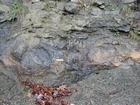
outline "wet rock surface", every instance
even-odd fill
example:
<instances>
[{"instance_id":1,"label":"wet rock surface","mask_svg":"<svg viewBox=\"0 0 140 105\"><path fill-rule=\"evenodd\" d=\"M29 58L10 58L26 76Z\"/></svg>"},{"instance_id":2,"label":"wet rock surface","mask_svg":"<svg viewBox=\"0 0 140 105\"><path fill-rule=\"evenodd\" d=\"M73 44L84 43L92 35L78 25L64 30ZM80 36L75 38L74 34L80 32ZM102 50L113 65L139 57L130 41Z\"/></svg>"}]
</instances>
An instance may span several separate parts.
<instances>
[{"instance_id":1,"label":"wet rock surface","mask_svg":"<svg viewBox=\"0 0 140 105\"><path fill-rule=\"evenodd\" d=\"M0 86L2 98L1 97L0 102L4 104L12 102L11 105L17 104L22 105L32 105L31 100L27 100L26 93L21 89L23 88L20 83L22 80L29 79L37 83L42 83L48 86L57 86L61 84L66 84L73 88L77 88L78 91L67 99L75 104L92 105L112 105L117 104L121 105L132 104L136 104L140 103L139 90L139 66L140 58L139 41L132 40L133 36L135 38L139 36L139 13L133 11L127 12L115 10L102 10L101 6L106 5L106 2L94 1L97 5L94 5L89 1L78 4L74 2L57 2L51 1L45 2L41 1L25 3L24 6L28 7L28 11L24 18L20 23L9 24L8 19L3 21L5 18L0 15L0 19L2 19L0 26L1 30L0 33L0 49L1 75L0 80L2 84ZM6 93L10 93L8 97L6 97ZM8 9L2 12L7 13ZM16 31L12 31L14 27Z\"/></svg>"}]
</instances>

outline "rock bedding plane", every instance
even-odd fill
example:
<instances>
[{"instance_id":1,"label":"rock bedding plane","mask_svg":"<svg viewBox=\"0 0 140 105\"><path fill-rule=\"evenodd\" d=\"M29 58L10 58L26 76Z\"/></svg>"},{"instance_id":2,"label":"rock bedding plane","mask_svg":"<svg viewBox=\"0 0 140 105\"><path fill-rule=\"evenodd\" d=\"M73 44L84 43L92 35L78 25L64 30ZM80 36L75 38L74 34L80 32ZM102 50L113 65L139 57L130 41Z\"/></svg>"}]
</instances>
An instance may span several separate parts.
<instances>
[{"instance_id":1,"label":"rock bedding plane","mask_svg":"<svg viewBox=\"0 0 140 105\"><path fill-rule=\"evenodd\" d=\"M124 92L128 96L128 91L120 89L128 85L127 83L120 85L119 81L120 82L127 82L127 79L131 81L138 82L139 78L140 54L140 49L139 36L140 32L139 17L139 12L133 10L129 11L123 9L110 9L110 7L106 8L109 2L100 0L90 0L84 1L77 3L72 1L70 2L60 1L62 2L57 2L52 0L44 1L40 0L32 1L23 1L23 9L26 8L25 14L20 21L14 23L10 23L11 18L9 17L8 12L10 8L7 4L8 0L6 1L0 1L2 3L0 7L0 26L2 31L0 33L0 60L1 64L0 73L8 82L5 84L1 84L0 88L5 85L13 91L15 89L20 93L9 93L9 100L7 101L5 95L0 99L0 103L5 103L9 101L12 94L16 95L10 100L17 100L11 104L13 105L17 104L21 101L16 96L22 97L22 101L26 100L26 95L19 89L22 88L20 82L23 80L29 79L37 83L42 83L48 86L58 86L62 84L66 84L70 86L70 87L81 88L80 93L85 87L85 91L87 92L90 87L95 88L90 96L84 96L90 99L92 96L93 100L89 100L89 104L86 100L81 100L83 97L78 101L79 103L76 102L73 97L80 97L81 93L74 95L68 99L74 102L78 105L99 105L117 105L117 97ZM134 0L123 1L119 0L117 5L115 0L112 0L112 4L116 8L115 5L125 6L128 5L132 6L134 1ZM121 105L127 105L127 100L125 96L124 104L120 95L119 101ZM87 81L93 82L94 86L85 86ZM135 104L135 105L140 102L140 96L135 103L131 101L130 103ZM30 101L25 102L25 104L32 105L31 99ZM139 91L138 87L140 84L136 85L136 91ZM103 98L104 101L98 102L100 98ZM134 100L133 92L132 90L131 96ZM113 82L117 86L116 88L113 86ZM135 86L133 82L128 83ZM100 90L96 88L101 85ZM117 93L117 96L111 96ZM99 79L100 75L103 80ZM133 38L137 38L137 40L133 40ZM122 77L122 81L118 79ZM139 94L134 92L137 96ZM108 84L109 80L111 85ZM104 88L107 86L106 91ZM0 81L5 81L0 79ZM121 76L124 75L124 78ZM13 28L15 29L13 32ZM109 79L111 78L115 80ZM94 94L96 95L94 98Z\"/></svg>"}]
</instances>

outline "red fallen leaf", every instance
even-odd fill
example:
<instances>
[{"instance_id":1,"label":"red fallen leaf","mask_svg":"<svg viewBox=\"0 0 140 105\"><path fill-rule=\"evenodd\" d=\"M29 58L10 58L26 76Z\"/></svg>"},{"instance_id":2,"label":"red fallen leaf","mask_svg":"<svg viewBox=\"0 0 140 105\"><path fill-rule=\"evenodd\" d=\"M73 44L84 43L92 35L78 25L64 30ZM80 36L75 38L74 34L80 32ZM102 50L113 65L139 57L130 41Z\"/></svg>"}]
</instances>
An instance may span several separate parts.
<instances>
[{"instance_id":1,"label":"red fallen leaf","mask_svg":"<svg viewBox=\"0 0 140 105\"><path fill-rule=\"evenodd\" d=\"M23 81L22 84L23 84L30 87L32 89L30 93L29 95L28 93L28 97L31 97L31 93L32 94L36 96L35 104L38 105L74 105L72 104L71 104L62 98L65 96L71 95L72 93L67 87L66 85L59 86L58 88L50 88L46 87L42 84L35 84L28 80L25 81Z\"/></svg>"},{"instance_id":2,"label":"red fallen leaf","mask_svg":"<svg viewBox=\"0 0 140 105\"><path fill-rule=\"evenodd\" d=\"M54 90L53 88L48 88L45 90L45 94L46 93L51 95Z\"/></svg>"},{"instance_id":3,"label":"red fallen leaf","mask_svg":"<svg viewBox=\"0 0 140 105\"><path fill-rule=\"evenodd\" d=\"M61 101L61 105L69 105L71 104L66 101L67 100L62 99Z\"/></svg>"},{"instance_id":4,"label":"red fallen leaf","mask_svg":"<svg viewBox=\"0 0 140 105\"><path fill-rule=\"evenodd\" d=\"M59 90L65 91L63 90L67 89L66 85L62 85L57 88Z\"/></svg>"}]
</instances>

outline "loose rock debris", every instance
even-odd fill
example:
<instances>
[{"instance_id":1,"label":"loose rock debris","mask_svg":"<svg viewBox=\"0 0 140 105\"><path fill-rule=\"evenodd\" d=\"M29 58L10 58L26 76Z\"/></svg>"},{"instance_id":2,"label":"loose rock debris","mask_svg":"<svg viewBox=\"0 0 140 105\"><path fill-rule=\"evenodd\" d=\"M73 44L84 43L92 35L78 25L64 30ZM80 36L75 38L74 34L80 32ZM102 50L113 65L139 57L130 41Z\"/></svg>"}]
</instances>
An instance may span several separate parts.
<instances>
[{"instance_id":1,"label":"loose rock debris","mask_svg":"<svg viewBox=\"0 0 140 105\"><path fill-rule=\"evenodd\" d=\"M28 86L30 86L28 87L32 89L31 90L28 94L27 96L30 98L33 94L34 95L36 99L35 102L36 105L73 105L75 104L70 104L70 102L68 102L64 99L62 99L66 96L68 96L72 94L72 91L68 89L66 85L62 85L56 88L48 87L47 87L42 84L35 84L28 80L24 81L23 80L22 84Z\"/></svg>"}]
</instances>

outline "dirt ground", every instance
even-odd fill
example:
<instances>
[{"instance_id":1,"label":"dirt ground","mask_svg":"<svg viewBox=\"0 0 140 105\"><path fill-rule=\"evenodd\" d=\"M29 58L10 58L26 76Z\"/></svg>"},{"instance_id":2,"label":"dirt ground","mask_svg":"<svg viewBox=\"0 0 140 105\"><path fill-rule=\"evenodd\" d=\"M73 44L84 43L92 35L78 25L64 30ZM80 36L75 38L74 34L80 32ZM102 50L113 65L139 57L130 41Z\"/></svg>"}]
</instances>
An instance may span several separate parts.
<instances>
[{"instance_id":1,"label":"dirt ground","mask_svg":"<svg viewBox=\"0 0 140 105\"><path fill-rule=\"evenodd\" d=\"M76 83L70 85L69 88L75 90L77 90L70 96L66 97L66 100L69 101L75 105L140 105L140 71L139 67L131 67L127 69L124 69L120 67L121 68L117 68L110 70L102 70L95 74L92 74L87 78L83 80ZM0 105L34 105L34 102L35 98L33 97L29 99L26 94L30 91L23 91L24 86L20 86L22 85L16 81L9 78L1 72L0 75Z\"/></svg>"},{"instance_id":2,"label":"dirt ground","mask_svg":"<svg viewBox=\"0 0 140 105\"><path fill-rule=\"evenodd\" d=\"M67 99L69 100L76 105L139 105L140 103L140 80L138 74L140 70L132 70L132 68L128 69L127 69L117 68L119 69L115 69L107 71L100 71L99 74L92 74L86 79L75 84L73 84L69 87L76 88L79 90Z\"/></svg>"}]
</instances>

